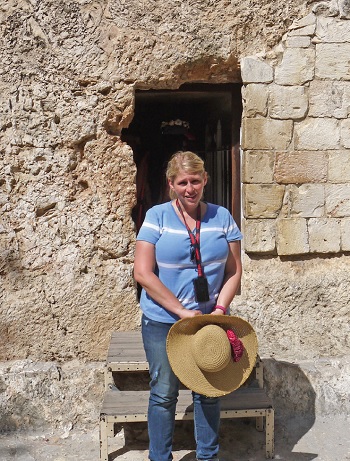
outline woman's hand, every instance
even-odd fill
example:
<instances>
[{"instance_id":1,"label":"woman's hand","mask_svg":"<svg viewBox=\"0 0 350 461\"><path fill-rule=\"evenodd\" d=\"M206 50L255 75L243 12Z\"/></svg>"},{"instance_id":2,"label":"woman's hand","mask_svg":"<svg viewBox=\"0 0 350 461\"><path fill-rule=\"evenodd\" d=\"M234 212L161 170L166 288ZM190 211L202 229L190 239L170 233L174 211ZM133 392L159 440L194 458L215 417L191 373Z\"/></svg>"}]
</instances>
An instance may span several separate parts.
<instances>
[{"instance_id":1,"label":"woman's hand","mask_svg":"<svg viewBox=\"0 0 350 461\"><path fill-rule=\"evenodd\" d=\"M225 314L222 309L215 309L209 314L212 315L225 315Z\"/></svg>"},{"instance_id":2,"label":"woman's hand","mask_svg":"<svg viewBox=\"0 0 350 461\"><path fill-rule=\"evenodd\" d=\"M198 315L202 315L202 312L198 310L192 310L186 309L184 308L179 311L178 315L180 318L181 319L186 318L190 318L194 317Z\"/></svg>"}]
</instances>

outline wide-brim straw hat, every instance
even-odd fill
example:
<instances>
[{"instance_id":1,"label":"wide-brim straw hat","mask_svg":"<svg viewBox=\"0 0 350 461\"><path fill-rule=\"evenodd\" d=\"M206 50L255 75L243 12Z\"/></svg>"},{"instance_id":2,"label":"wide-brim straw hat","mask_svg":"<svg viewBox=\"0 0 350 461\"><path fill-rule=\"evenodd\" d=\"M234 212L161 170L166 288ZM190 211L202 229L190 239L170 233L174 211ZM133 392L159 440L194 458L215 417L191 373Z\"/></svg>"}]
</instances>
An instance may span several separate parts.
<instances>
[{"instance_id":1,"label":"wide-brim straw hat","mask_svg":"<svg viewBox=\"0 0 350 461\"><path fill-rule=\"evenodd\" d=\"M240 387L249 376L256 362L258 350L258 343L255 331L249 323L240 317L206 314L178 320L171 328L167 337L167 352L170 364L174 373L185 386L195 392L210 397L218 397L229 393ZM232 330L241 341L244 347L243 354L239 361L233 361L231 345L227 336L227 330Z\"/></svg>"}]
</instances>

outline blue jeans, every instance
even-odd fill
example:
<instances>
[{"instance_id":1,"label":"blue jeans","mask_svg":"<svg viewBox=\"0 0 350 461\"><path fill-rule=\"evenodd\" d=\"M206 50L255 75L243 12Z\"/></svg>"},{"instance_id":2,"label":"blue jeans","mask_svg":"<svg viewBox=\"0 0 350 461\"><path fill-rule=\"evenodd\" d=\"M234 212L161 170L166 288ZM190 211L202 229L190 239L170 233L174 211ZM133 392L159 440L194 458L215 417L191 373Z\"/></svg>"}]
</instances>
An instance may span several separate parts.
<instances>
[{"instance_id":1,"label":"blue jeans","mask_svg":"<svg viewBox=\"0 0 350 461\"><path fill-rule=\"evenodd\" d=\"M180 382L171 369L166 352L166 340L168 332L172 325L153 321L142 315L142 334L144 346L150 370L150 393L148 413L149 457L150 461L172 461L172 444L175 421L175 414ZM194 412L194 422L196 446L196 455L198 460L215 460L219 449L218 436L220 421L220 398L208 398L193 392Z\"/></svg>"}]
</instances>

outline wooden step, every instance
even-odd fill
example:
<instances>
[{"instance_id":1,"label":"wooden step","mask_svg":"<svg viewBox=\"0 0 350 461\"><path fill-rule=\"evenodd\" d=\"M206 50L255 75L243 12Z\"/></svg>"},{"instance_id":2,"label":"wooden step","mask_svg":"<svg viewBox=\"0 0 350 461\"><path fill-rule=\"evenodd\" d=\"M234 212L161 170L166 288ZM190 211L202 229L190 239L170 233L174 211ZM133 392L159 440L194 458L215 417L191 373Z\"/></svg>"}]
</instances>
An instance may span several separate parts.
<instances>
[{"instance_id":1,"label":"wooden step","mask_svg":"<svg viewBox=\"0 0 350 461\"><path fill-rule=\"evenodd\" d=\"M148 370L149 368L142 342L141 332L136 331L130 332L118 332L120 331L112 333L111 339L107 356L106 365L108 372L119 371L131 371Z\"/></svg>"},{"instance_id":2,"label":"wooden step","mask_svg":"<svg viewBox=\"0 0 350 461\"><path fill-rule=\"evenodd\" d=\"M134 372L147 371L149 368L142 342L141 332L137 331L129 332L123 332L117 331L112 334L105 367L105 395L100 414L100 461L108 461L108 437L114 437L115 423L123 423L147 421L149 390L125 390L121 391L115 388L115 378L123 376L138 382L138 379L142 373L135 374ZM266 458L272 458L274 451L274 411L272 402L263 389L263 362L258 358L255 368L255 380L259 387L249 386L242 387L230 394L221 398L221 418L232 418L255 417L257 430L263 431L265 427L266 439ZM175 419L179 420L194 419L192 395L190 390L180 390Z\"/></svg>"},{"instance_id":3,"label":"wooden step","mask_svg":"<svg viewBox=\"0 0 350 461\"><path fill-rule=\"evenodd\" d=\"M149 391L122 391L115 390L106 392L100 414L101 418L116 422L124 422L147 421L147 411L148 407ZM221 417L224 418L252 416L264 416L267 410L272 408L272 401L266 394L263 389L255 388L242 388L221 398ZM193 419L193 412L192 393L188 390L180 390L179 395L176 412L176 420Z\"/></svg>"}]
</instances>

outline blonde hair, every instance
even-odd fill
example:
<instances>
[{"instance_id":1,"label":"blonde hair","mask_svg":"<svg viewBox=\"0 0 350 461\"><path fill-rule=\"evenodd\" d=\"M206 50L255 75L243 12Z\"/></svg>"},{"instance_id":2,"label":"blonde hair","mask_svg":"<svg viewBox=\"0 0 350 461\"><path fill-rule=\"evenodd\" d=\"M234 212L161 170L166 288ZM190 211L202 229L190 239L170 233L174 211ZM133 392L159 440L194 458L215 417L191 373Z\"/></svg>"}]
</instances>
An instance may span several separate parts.
<instances>
[{"instance_id":1,"label":"blonde hair","mask_svg":"<svg viewBox=\"0 0 350 461\"><path fill-rule=\"evenodd\" d=\"M167 181L173 182L182 170L183 171L190 174L200 174L204 178L208 175L205 169L204 162L198 155L190 151L178 151L172 155L168 163L166 171L166 177ZM171 188L169 191L169 195L171 199L176 199L176 194Z\"/></svg>"}]
</instances>

